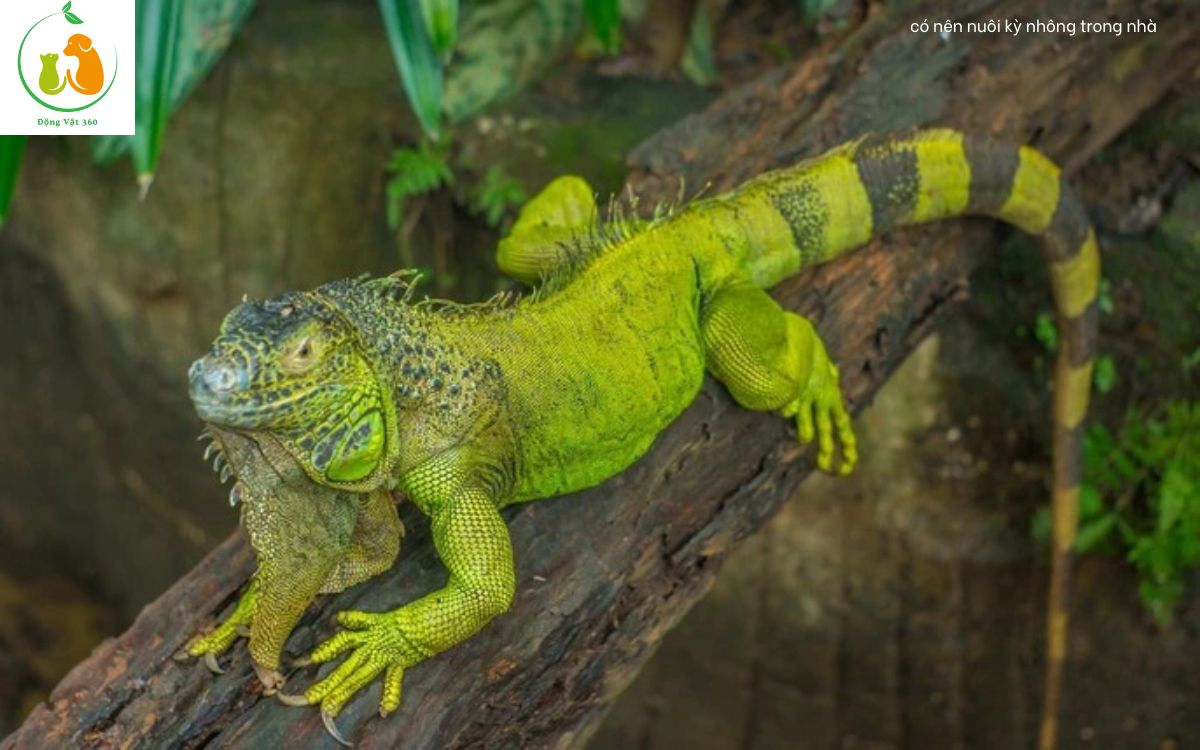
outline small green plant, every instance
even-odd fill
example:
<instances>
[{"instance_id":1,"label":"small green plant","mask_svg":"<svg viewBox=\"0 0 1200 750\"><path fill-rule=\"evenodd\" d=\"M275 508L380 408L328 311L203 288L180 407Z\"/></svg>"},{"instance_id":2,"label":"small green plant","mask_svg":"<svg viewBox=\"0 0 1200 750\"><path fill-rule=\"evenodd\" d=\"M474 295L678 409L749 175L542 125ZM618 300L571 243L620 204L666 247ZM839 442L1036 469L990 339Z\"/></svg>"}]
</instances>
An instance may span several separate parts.
<instances>
[{"instance_id":1,"label":"small green plant","mask_svg":"<svg viewBox=\"0 0 1200 750\"><path fill-rule=\"evenodd\" d=\"M1034 337L1047 351L1053 352L1057 350L1059 342L1058 332L1054 317L1051 313L1045 312L1040 312L1036 317L1033 331Z\"/></svg>"},{"instance_id":2,"label":"small green plant","mask_svg":"<svg viewBox=\"0 0 1200 750\"><path fill-rule=\"evenodd\" d=\"M1042 311L1035 317L1032 333L1033 338L1048 352L1056 352L1060 345L1058 328L1053 313ZM1104 355L1097 357L1093 374L1093 385L1098 393L1103 394L1110 392L1117 382L1118 378L1114 361L1111 356ZM1111 314L1113 310L1113 302L1109 282L1103 278L1100 283L1097 298L1097 304L1100 311L1105 314ZM1018 328L1018 335L1028 335L1029 329L1022 326Z\"/></svg>"},{"instance_id":3,"label":"small green plant","mask_svg":"<svg viewBox=\"0 0 1200 750\"><path fill-rule=\"evenodd\" d=\"M1200 346L1189 354L1185 355L1181 361L1182 368L1185 374L1189 373L1199 365L1200 365Z\"/></svg>"},{"instance_id":4,"label":"small green plant","mask_svg":"<svg viewBox=\"0 0 1200 750\"><path fill-rule=\"evenodd\" d=\"M390 175L386 187L386 212L388 225L394 231L399 229L404 212L404 205L409 198L431 192L445 185L453 184L454 176L446 157L446 146L438 146L428 142L424 142L416 148L402 148L394 150L388 165Z\"/></svg>"},{"instance_id":5,"label":"small green plant","mask_svg":"<svg viewBox=\"0 0 1200 750\"><path fill-rule=\"evenodd\" d=\"M606 53L614 54L620 51L621 42L620 33L621 29L620 4L617 0L584 0L584 13L592 31Z\"/></svg>"},{"instance_id":6,"label":"small green plant","mask_svg":"<svg viewBox=\"0 0 1200 750\"><path fill-rule=\"evenodd\" d=\"M510 208L518 207L526 202L528 196L520 182L508 174L498 165L492 165L488 169L477 187L472 202L472 209L483 214L490 226L497 227Z\"/></svg>"},{"instance_id":7,"label":"small green plant","mask_svg":"<svg viewBox=\"0 0 1200 750\"><path fill-rule=\"evenodd\" d=\"M1186 574L1200 564L1200 401L1176 401L1165 404L1160 414L1150 417L1130 415L1116 435L1100 424L1089 428L1084 440L1084 481L1080 498L1080 524L1076 550L1122 552L1141 575L1140 598L1160 624L1169 623L1175 606L1186 591ZM1034 536L1048 539L1050 523L1049 508L1043 508L1034 519Z\"/></svg>"},{"instance_id":8,"label":"small green plant","mask_svg":"<svg viewBox=\"0 0 1200 750\"><path fill-rule=\"evenodd\" d=\"M1117 382L1117 372L1114 361L1110 355L1102 355L1096 359L1093 375L1093 385L1098 393L1103 394L1110 392Z\"/></svg>"}]
</instances>

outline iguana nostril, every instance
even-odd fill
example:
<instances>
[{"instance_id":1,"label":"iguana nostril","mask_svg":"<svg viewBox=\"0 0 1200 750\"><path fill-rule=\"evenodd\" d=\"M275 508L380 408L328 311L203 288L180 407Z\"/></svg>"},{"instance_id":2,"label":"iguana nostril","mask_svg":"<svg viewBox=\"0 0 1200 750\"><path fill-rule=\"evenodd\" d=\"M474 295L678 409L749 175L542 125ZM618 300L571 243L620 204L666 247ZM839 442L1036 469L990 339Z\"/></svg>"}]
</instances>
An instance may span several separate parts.
<instances>
[{"instance_id":1,"label":"iguana nostril","mask_svg":"<svg viewBox=\"0 0 1200 750\"><path fill-rule=\"evenodd\" d=\"M226 394L245 384L237 366L229 362L214 358L210 355L197 360L189 367L189 378L194 389L198 386L200 390L216 394Z\"/></svg>"},{"instance_id":2,"label":"iguana nostril","mask_svg":"<svg viewBox=\"0 0 1200 750\"><path fill-rule=\"evenodd\" d=\"M232 390L236 387L238 379L237 375L233 367L227 364L218 364L207 369L204 376L205 383L211 391L220 392L227 392Z\"/></svg>"}]
</instances>

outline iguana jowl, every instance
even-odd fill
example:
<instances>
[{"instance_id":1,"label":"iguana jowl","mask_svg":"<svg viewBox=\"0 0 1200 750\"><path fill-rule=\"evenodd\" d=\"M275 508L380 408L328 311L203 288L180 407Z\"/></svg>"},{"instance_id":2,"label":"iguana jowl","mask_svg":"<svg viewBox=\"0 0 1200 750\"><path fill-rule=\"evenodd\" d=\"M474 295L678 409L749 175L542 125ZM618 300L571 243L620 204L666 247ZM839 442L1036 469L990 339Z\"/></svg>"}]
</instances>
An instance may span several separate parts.
<instances>
[{"instance_id":1,"label":"iguana jowl","mask_svg":"<svg viewBox=\"0 0 1200 750\"><path fill-rule=\"evenodd\" d=\"M409 303L409 277L347 280L236 307L226 318L210 353L192 366L191 394L200 417L223 434L256 436L295 464L245 495L244 521L252 538L278 540L280 524L320 525L311 536L337 540L321 550L298 555L295 545L255 544L260 571L228 624L190 645L193 656L227 648L238 624L250 623L250 653L262 678L275 685L282 643L315 593L336 590L390 566L397 548L378 542L399 528L387 494L398 488L430 517L435 545L450 574L446 587L388 613L341 612L343 630L316 648L310 659L322 663L347 654L340 667L296 698L332 718L357 691L383 675L382 714L398 708L403 670L464 640L509 606L514 593L513 550L498 509L508 504L559 495L597 484L632 464L695 397L708 371L746 408L778 412L796 421L800 442L817 444L817 465L826 472L849 473L857 458L854 434L839 391L838 373L810 322L778 305L764 290L806 267L829 261L892 227L966 215L990 215L1043 238L1063 343L1055 369L1053 503L1055 528L1042 746L1052 745L1066 635L1066 587L1079 488L1080 434L1091 382L1099 266L1096 240L1080 203L1051 162L1037 152L944 129L898 138L864 138L790 168L764 174L729 193L689 204L651 221L599 221L591 189L576 177L557 179L527 205L498 251L501 269L540 288L517 304L465 306L434 302ZM310 508L289 519L279 508L300 506L307 490L319 507L342 506L318 520ZM342 557L354 554L356 574L330 580ZM231 455L235 474L264 474ZM375 540L367 553L351 537ZM255 509L272 496L275 513Z\"/></svg>"}]
</instances>

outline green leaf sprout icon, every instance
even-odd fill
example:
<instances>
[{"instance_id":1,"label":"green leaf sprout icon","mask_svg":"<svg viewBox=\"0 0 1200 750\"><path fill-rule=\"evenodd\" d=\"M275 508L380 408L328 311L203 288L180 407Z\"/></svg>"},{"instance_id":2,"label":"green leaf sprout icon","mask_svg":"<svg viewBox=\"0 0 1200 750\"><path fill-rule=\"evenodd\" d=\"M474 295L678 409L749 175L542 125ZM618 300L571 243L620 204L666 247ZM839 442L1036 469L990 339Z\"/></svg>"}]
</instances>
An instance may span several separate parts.
<instances>
[{"instance_id":1,"label":"green leaf sprout icon","mask_svg":"<svg viewBox=\"0 0 1200 750\"><path fill-rule=\"evenodd\" d=\"M72 5L72 1L68 1L62 8L62 12L69 23L78 25L83 23L82 19L78 16L70 11Z\"/></svg>"}]
</instances>

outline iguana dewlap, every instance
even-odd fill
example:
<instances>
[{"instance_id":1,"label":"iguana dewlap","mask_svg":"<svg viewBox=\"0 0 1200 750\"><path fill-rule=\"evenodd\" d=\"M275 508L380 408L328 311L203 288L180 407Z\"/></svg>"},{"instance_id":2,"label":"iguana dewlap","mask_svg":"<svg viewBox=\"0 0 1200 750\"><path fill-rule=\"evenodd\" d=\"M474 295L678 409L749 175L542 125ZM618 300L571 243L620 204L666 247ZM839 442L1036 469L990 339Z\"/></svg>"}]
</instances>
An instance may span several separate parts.
<instances>
[{"instance_id":1,"label":"iguana dewlap","mask_svg":"<svg viewBox=\"0 0 1200 750\"><path fill-rule=\"evenodd\" d=\"M559 178L528 204L498 251L501 269L538 287L537 293L514 304L411 303L408 276L346 280L260 302L244 302L227 315L210 353L192 365L191 395L201 418L222 434L258 437L275 459L229 457L240 482L251 483L243 519L255 544L260 571L228 624L190 645L192 655L220 652L248 623L251 655L261 675L276 676L283 641L314 594L347 586L390 565L397 549L382 541L400 531L387 493L398 488L430 519L436 548L450 573L447 586L387 613L341 612L342 630L311 653L313 663L346 657L339 667L292 701L319 706L327 720L371 680L383 677L382 714L398 708L405 669L468 638L511 605L515 584L513 552L500 507L591 487L634 463L696 396L706 372L719 379L742 406L795 419L800 442L817 444L816 464L825 472L848 473L857 459L854 433L839 390L837 370L809 320L781 308L764 290L802 269L832 260L892 227L966 215L993 216L1042 238L1063 342L1056 363L1054 407L1054 546L1042 747L1052 745L1066 638L1066 588L1079 492L1081 425L1088 401L1094 347L1099 261L1095 237L1080 203L1052 163L1036 151L946 130L931 130L900 138L864 138L790 168L766 173L728 193L694 202L650 221L599 220L591 189L576 177ZM306 551L290 537L302 533L321 549ZM354 574L330 578L339 567Z\"/></svg>"}]
</instances>

